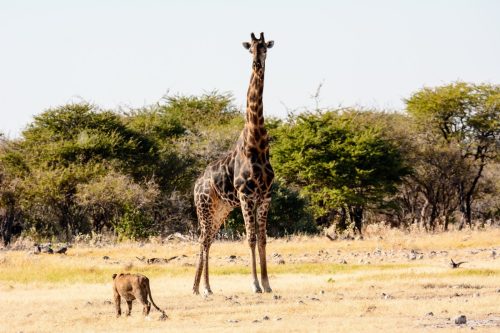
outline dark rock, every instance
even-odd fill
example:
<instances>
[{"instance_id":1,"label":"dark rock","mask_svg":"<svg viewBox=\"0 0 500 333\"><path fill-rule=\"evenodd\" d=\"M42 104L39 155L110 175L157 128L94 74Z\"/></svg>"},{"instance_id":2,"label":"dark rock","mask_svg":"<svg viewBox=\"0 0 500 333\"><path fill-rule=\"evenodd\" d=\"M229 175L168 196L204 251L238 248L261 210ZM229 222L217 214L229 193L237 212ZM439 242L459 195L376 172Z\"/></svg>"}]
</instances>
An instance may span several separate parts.
<instances>
[{"instance_id":1,"label":"dark rock","mask_svg":"<svg viewBox=\"0 0 500 333\"><path fill-rule=\"evenodd\" d=\"M467 320L465 315L461 315L457 317L454 320L455 324L458 325L462 325L467 323Z\"/></svg>"},{"instance_id":2,"label":"dark rock","mask_svg":"<svg viewBox=\"0 0 500 333\"><path fill-rule=\"evenodd\" d=\"M66 254L67 248L68 247L63 247L61 248L54 253L61 254Z\"/></svg>"},{"instance_id":3,"label":"dark rock","mask_svg":"<svg viewBox=\"0 0 500 333\"><path fill-rule=\"evenodd\" d=\"M382 293L382 298L385 299L393 299L395 298L391 295L384 293Z\"/></svg>"}]
</instances>

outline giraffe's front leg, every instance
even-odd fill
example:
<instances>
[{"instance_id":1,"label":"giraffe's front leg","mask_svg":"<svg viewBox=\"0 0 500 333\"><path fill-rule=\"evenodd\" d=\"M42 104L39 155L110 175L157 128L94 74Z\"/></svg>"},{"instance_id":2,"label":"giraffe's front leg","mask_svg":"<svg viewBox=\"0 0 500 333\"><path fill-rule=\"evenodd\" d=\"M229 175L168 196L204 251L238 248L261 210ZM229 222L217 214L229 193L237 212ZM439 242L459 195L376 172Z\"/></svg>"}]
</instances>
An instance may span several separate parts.
<instances>
[{"instance_id":1,"label":"giraffe's front leg","mask_svg":"<svg viewBox=\"0 0 500 333\"><path fill-rule=\"evenodd\" d=\"M266 293L272 292L269 281L267 270L266 251L267 235L266 237L267 225L267 216L269 208L271 197L265 199L263 203L257 207L257 214L258 236L258 246L260 263L261 271L261 280L263 288Z\"/></svg>"},{"instance_id":2,"label":"giraffe's front leg","mask_svg":"<svg viewBox=\"0 0 500 333\"><path fill-rule=\"evenodd\" d=\"M243 196L240 196L241 207L245 223L248 245L249 243L251 258L251 266L253 283L252 286L253 292L258 293L262 292L257 276L256 269L256 257L255 253L256 243L255 212L255 205L253 201L247 199Z\"/></svg>"}]
</instances>

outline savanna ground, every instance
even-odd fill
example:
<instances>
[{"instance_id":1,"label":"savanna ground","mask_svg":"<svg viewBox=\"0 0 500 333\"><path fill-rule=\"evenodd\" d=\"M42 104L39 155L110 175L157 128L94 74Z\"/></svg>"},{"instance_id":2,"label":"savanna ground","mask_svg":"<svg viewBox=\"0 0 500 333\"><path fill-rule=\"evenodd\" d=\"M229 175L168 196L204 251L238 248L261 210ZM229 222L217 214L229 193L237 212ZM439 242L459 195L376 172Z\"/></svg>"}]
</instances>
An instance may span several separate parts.
<instances>
[{"instance_id":1,"label":"savanna ground","mask_svg":"<svg viewBox=\"0 0 500 333\"><path fill-rule=\"evenodd\" d=\"M500 257L500 229L491 228L483 231L452 232L437 234L411 234L393 231L369 235L363 240L349 240L331 241L323 237L293 237L286 239L270 239L267 246L271 285L274 291L270 294L252 294L250 285L248 248L245 241L217 242L211 248L211 283L214 295L206 297L192 295L191 290L198 247L195 242L174 240L157 242L94 246L75 244L65 255L49 254L31 254L27 251L0 251L0 332L125 332L195 331L212 332L238 331L311 332L367 332L374 331L397 332L455 331L466 329L497 333L500 328ZM111 287L111 274L121 272L137 272L149 276L154 302L167 311L169 320L159 321L160 313L152 309L149 320L143 318L141 305L135 301L131 317L115 318ZM148 264L137 259L141 257L176 258L164 264ZM466 315L468 322L461 327L454 324L454 318L461 314ZM449 258L467 262L457 269L449 268Z\"/></svg>"}]
</instances>

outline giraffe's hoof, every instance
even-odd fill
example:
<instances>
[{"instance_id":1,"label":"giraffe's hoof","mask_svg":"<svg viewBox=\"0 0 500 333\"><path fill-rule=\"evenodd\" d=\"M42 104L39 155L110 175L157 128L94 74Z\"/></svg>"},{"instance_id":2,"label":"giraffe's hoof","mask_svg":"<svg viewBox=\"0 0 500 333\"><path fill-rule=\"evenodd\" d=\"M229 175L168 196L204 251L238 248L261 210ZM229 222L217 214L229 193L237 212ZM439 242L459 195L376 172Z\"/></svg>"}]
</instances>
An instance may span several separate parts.
<instances>
[{"instance_id":1,"label":"giraffe's hoof","mask_svg":"<svg viewBox=\"0 0 500 333\"><path fill-rule=\"evenodd\" d=\"M267 293L272 293L272 291L271 287L264 287L264 292Z\"/></svg>"},{"instance_id":2,"label":"giraffe's hoof","mask_svg":"<svg viewBox=\"0 0 500 333\"><path fill-rule=\"evenodd\" d=\"M205 289L204 291L204 295L206 296L211 295L214 293L210 290L212 289L207 288L209 289Z\"/></svg>"},{"instance_id":3,"label":"giraffe's hoof","mask_svg":"<svg viewBox=\"0 0 500 333\"><path fill-rule=\"evenodd\" d=\"M195 295L199 295L200 294L199 290L193 290L193 294Z\"/></svg>"},{"instance_id":4,"label":"giraffe's hoof","mask_svg":"<svg viewBox=\"0 0 500 333\"><path fill-rule=\"evenodd\" d=\"M255 286L254 284L253 288L253 292L256 293L262 293L262 288L261 290L260 286Z\"/></svg>"}]
</instances>

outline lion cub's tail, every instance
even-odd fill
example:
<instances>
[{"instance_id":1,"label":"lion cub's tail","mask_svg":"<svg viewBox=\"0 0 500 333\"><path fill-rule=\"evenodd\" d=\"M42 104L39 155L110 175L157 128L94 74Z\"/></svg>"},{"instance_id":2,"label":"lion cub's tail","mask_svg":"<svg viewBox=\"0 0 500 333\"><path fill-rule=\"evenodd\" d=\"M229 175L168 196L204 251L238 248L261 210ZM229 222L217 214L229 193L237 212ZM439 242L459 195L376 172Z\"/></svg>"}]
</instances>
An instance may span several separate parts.
<instances>
[{"instance_id":1,"label":"lion cub's tail","mask_svg":"<svg viewBox=\"0 0 500 333\"><path fill-rule=\"evenodd\" d=\"M165 312L158 307L154 302L152 296L151 290L150 288L149 279L147 279L146 282L147 287L148 291L149 299L154 307L159 311L161 312L164 317L168 317Z\"/></svg>"}]
</instances>

